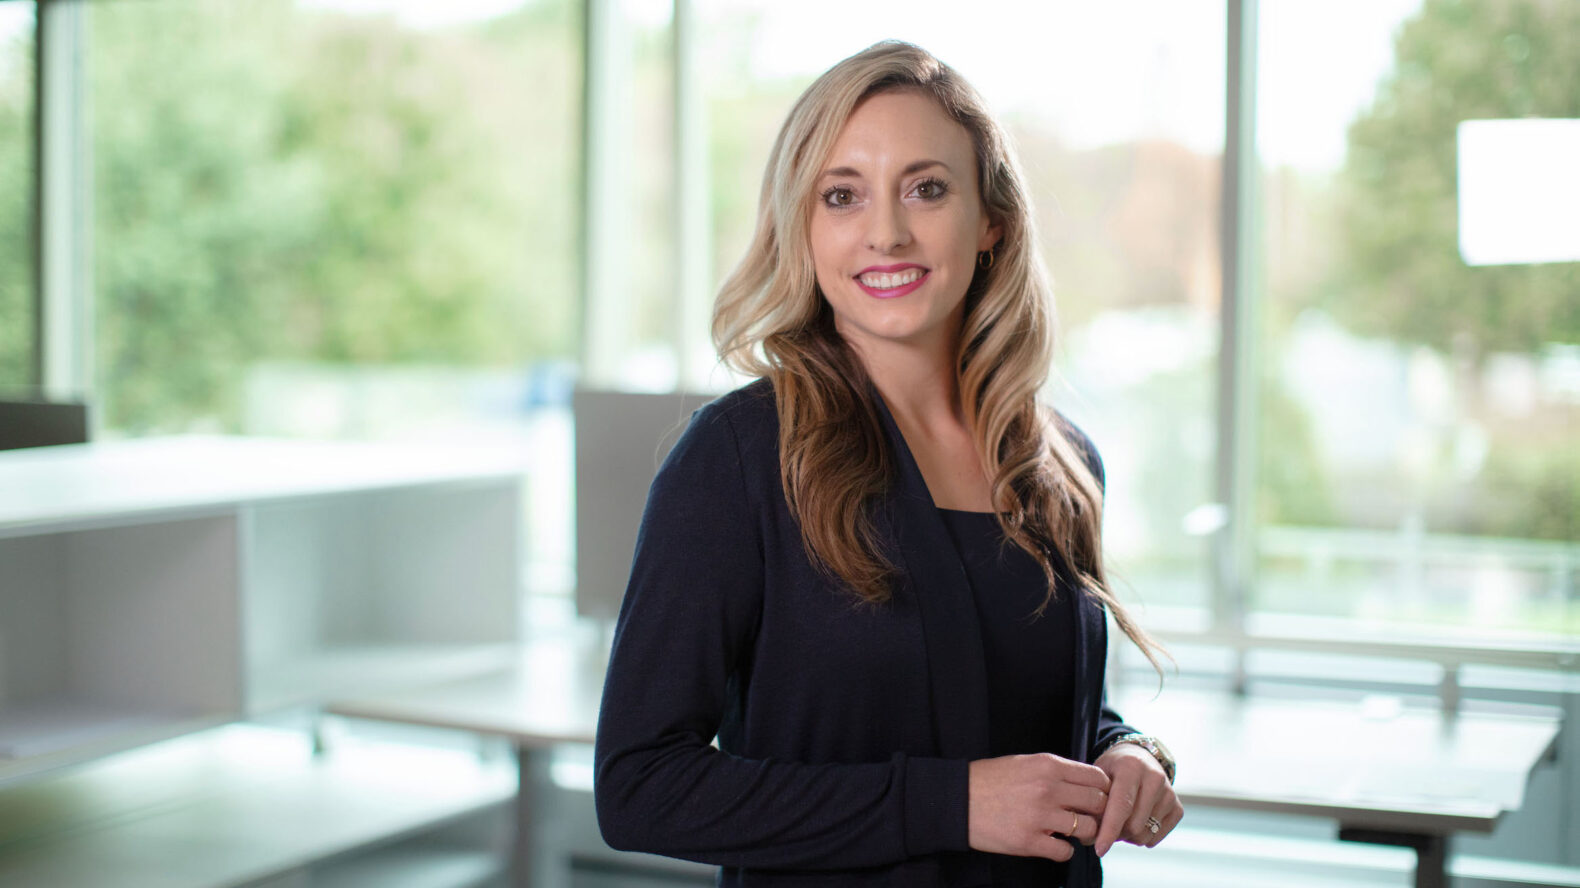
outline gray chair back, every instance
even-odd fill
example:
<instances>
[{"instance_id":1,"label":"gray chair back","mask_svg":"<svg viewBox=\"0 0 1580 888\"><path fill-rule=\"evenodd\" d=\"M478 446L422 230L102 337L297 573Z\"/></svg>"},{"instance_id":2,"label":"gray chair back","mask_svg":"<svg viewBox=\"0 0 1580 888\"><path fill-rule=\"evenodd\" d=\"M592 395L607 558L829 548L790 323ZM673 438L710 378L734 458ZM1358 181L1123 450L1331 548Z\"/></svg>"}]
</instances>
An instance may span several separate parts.
<instances>
[{"instance_id":1,"label":"gray chair back","mask_svg":"<svg viewBox=\"0 0 1580 888\"><path fill-rule=\"evenodd\" d=\"M715 396L681 393L651 394L577 388L572 397L575 438L575 466L577 610L581 616L607 620L617 616L629 575L637 534L650 485L657 470L686 427L692 413Z\"/></svg>"}]
</instances>

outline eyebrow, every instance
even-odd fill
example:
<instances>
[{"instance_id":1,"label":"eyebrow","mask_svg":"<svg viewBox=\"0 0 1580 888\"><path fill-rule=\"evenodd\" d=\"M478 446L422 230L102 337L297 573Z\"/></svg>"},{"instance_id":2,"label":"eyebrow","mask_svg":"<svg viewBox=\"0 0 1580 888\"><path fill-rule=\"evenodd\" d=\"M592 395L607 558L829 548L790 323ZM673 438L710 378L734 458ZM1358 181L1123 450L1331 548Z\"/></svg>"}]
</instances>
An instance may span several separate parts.
<instances>
[{"instance_id":1,"label":"eyebrow","mask_svg":"<svg viewBox=\"0 0 1580 888\"><path fill-rule=\"evenodd\" d=\"M901 176L910 175L933 166L943 167L945 171L951 171L948 165L939 160L927 159L921 159L908 164L901 172ZM836 167L825 170L819 178L838 177L861 178L861 174L855 169L851 167Z\"/></svg>"}]
</instances>

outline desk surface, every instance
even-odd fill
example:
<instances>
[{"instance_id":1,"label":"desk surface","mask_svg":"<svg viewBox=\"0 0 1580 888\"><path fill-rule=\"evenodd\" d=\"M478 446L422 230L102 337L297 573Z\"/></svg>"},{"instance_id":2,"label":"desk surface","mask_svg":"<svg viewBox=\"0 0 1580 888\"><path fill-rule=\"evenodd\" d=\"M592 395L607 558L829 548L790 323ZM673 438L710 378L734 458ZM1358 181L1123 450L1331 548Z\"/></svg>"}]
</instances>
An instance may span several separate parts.
<instances>
[{"instance_id":1,"label":"desk surface","mask_svg":"<svg viewBox=\"0 0 1580 888\"><path fill-rule=\"evenodd\" d=\"M1184 802L1270 812L1336 818L1345 826L1437 833L1492 831L1503 814L1520 808L1532 769L1553 749L1560 725L1559 712L1525 715L1464 711L1450 717L1437 709L1403 707L1388 697L1358 702L1282 698L1170 689L1154 700L1151 691L1128 691L1113 700L1127 721L1165 739L1180 761L1177 788Z\"/></svg>"},{"instance_id":2,"label":"desk surface","mask_svg":"<svg viewBox=\"0 0 1580 888\"><path fill-rule=\"evenodd\" d=\"M216 885L255 884L340 855L365 850L507 801L517 788L512 768L503 763L488 764L465 752L366 742L317 757L302 734L246 725L232 725L120 755L0 794L0 886L116 886L120 888L209 888ZM411 885L413 879L372 882L381 885ZM408 876L420 864L398 860ZM421 865L456 865L456 860L436 860Z\"/></svg>"},{"instance_id":3,"label":"desk surface","mask_svg":"<svg viewBox=\"0 0 1580 888\"><path fill-rule=\"evenodd\" d=\"M0 452L0 536L85 524L128 515L202 509L251 502L389 488L521 476L526 470L526 455L490 447L203 436L180 436L36 448Z\"/></svg>"},{"instance_id":4,"label":"desk surface","mask_svg":"<svg viewBox=\"0 0 1580 888\"><path fill-rule=\"evenodd\" d=\"M338 715L461 730L504 737L524 747L543 747L566 742L593 742L608 650L601 639L561 638L528 643L510 668L487 675L386 694L331 702L325 711Z\"/></svg>"},{"instance_id":5,"label":"desk surface","mask_svg":"<svg viewBox=\"0 0 1580 888\"><path fill-rule=\"evenodd\" d=\"M1180 761L1178 788L1185 803L1338 819L1345 826L1437 833L1492 831L1503 814L1519 808L1532 770L1554 747L1560 724L1558 713L1523 716L1464 711L1450 718L1440 712L1383 705L1209 693L1170 688L1159 697L1139 690L1116 697L1117 707L1131 723L1166 739ZM598 642L561 640L528 645L513 669L491 676L330 705L336 714L460 729L507 737L526 747L593 740L605 652Z\"/></svg>"}]
</instances>

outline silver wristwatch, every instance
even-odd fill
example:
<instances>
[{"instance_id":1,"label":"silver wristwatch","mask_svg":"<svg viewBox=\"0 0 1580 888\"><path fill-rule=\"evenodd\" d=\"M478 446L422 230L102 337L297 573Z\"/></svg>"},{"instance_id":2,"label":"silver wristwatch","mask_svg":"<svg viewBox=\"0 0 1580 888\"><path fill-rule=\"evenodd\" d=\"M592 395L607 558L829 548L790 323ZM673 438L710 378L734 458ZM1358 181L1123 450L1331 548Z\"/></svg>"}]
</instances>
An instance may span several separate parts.
<instances>
[{"instance_id":1,"label":"silver wristwatch","mask_svg":"<svg viewBox=\"0 0 1580 888\"><path fill-rule=\"evenodd\" d=\"M1119 736L1112 741L1104 748L1105 752L1115 746L1127 743L1139 746L1153 756L1162 767L1170 784L1174 782L1176 771L1176 760L1166 746L1158 739L1149 735L1138 733L1128 733Z\"/></svg>"}]
</instances>

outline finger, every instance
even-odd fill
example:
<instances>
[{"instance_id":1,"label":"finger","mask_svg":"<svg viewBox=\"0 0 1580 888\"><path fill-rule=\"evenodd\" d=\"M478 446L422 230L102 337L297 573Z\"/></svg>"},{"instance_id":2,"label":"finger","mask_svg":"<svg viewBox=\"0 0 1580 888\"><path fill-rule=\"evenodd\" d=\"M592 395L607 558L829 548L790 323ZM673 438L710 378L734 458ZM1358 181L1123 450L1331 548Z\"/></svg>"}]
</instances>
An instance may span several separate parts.
<instances>
[{"instance_id":1,"label":"finger","mask_svg":"<svg viewBox=\"0 0 1580 888\"><path fill-rule=\"evenodd\" d=\"M1054 836L1048 836L1038 842L1032 847L1033 856L1042 857L1060 862L1068 861L1073 857L1074 849L1070 842Z\"/></svg>"},{"instance_id":2,"label":"finger","mask_svg":"<svg viewBox=\"0 0 1580 888\"><path fill-rule=\"evenodd\" d=\"M1160 808L1160 799L1163 789L1167 784L1162 778L1148 773L1141 778L1132 811L1123 831L1127 839L1135 844L1144 845L1153 835L1148 826L1148 819L1153 816L1154 810Z\"/></svg>"},{"instance_id":3,"label":"finger","mask_svg":"<svg viewBox=\"0 0 1580 888\"><path fill-rule=\"evenodd\" d=\"M1099 856L1105 855L1114 843L1118 840L1134 806L1137 786L1133 780L1120 780L1111 788L1094 846Z\"/></svg>"},{"instance_id":4,"label":"finger","mask_svg":"<svg viewBox=\"0 0 1580 888\"><path fill-rule=\"evenodd\" d=\"M1149 836L1147 847L1154 847L1166 837L1177 825L1183 817L1184 811L1182 805L1175 799L1165 806L1163 815L1154 814L1160 822L1160 828L1157 834Z\"/></svg>"},{"instance_id":5,"label":"finger","mask_svg":"<svg viewBox=\"0 0 1580 888\"><path fill-rule=\"evenodd\" d=\"M1068 836L1078 841L1085 845L1090 846L1095 842L1101 821L1099 817L1082 814L1078 812L1073 812L1075 828Z\"/></svg>"},{"instance_id":6,"label":"finger","mask_svg":"<svg viewBox=\"0 0 1580 888\"><path fill-rule=\"evenodd\" d=\"M1072 810L1098 818L1104 814L1107 806L1109 795L1105 790L1088 786L1068 786L1060 795L1064 797L1059 800Z\"/></svg>"},{"instance_id":7,"label":"finger","mask_svg":"<svg viewBox=\"0 0 1580 888\"><path fill-rule=\"evenodd\" d=\"M1163 792L1155 805L1149 818L1143 820L1143 829L1135 843L1144 847L1153 847L1173 829L1183 811L1177 800L1171 792ZM1150 827L1155 823L1158 827L1155 833Z\"/></svg>"},{"instance_id":8,"label":"finger","mask_svg":"<svg viewBox=\"0 0 1580 888\"><path fill-rule=\"evenodd\" d=\"M1079 785L1093 787L1107 791L1110 786L1110 778L1105 772L1094 766L1083 763L1070 761L1061 777L1067 782Z\"/></svg>"}]
</instances>

